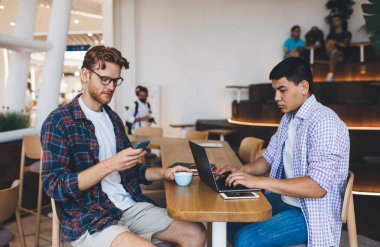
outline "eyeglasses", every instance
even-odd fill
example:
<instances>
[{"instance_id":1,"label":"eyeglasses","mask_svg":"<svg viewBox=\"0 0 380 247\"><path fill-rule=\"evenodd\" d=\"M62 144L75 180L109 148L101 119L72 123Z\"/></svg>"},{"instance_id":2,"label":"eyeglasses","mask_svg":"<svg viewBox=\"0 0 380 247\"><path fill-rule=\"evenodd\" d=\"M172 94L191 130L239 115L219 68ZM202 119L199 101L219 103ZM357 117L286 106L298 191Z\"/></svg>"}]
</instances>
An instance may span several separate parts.
<instances>
[{"instance_id":1,"label":"eyeglasses","mask_svg":"<svg viewBox=\"0 0 380 247\"><path fill-rule=\"evenodd\" d=\"M119 86L123 81L124 79L121 77L117 78L113 78L106 76L102 76L95 72L96 71L90 70L88 71L90 71L97 75L100 79L102 85L106 86L110 84L112 82L115 87Z\"/></svg>"}]
</instances>

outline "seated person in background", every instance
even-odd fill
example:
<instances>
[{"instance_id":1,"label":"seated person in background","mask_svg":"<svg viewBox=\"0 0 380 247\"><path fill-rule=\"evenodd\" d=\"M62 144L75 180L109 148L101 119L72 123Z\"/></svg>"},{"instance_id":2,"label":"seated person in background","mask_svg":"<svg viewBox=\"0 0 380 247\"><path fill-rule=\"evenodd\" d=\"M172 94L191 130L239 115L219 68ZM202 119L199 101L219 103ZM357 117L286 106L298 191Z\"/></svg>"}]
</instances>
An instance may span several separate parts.
<instances>
[{"instance_id":1,"label":"seated person in background","mask_svg":"<svg viewBox=\"0 0 380 247\"><path fill-rule=\"evenodd\" d=\"M346 29L341 16L339 15L334 15L332 18L331 30L326 39L326 50L328 54L329 58L329 71L324 81L332 81L336 66L336 65L344 60L346 56L347 50L351 40L352 34Z\"/></svg>"},{"instance_id":2,"label":"seated person in background","mask_svg":"<svg viewBox=\"0 0 380 247\"><path fill-rule=\"evenodd\" d=\"M300 38L301 32L300 26L298 25L296 25L291 28L291 37L287 39L284 43L284 57L299 57L302 50L305 45L305 42Z\"/></svg>"},{"instance_id":3,"label":"seated person in background","mask_svg":"<svg viewBox=\"0 0 380 247\"><path fill-rule=\"evenodd\" d=\"M150 103L147 101L148 95L148 89L145 87L141 86L137 86L135 91L138 98L134 103L129 109L128 111L128 115L126 120L126 124L131 132L128 134L133 134L136 129L140 127L143 127L150 126L151 123L154 122L154 118L150 116L152 115L151 107Z\"/></svg>"},{"instance_id":4,"label":"seated person in background","mask_svg":"<svg viewBox=\"0 0 380 247\"><path fill-rule=\"evenodd\" d=\"M237 247L248 246L292 246L306 243L310 246L339 246L342 225L341 218L343 195L348 173L350 143L347 127L332 110L319 103L313 94L313 79L310 67L304 59L292 57L284 60L274 67L270 74L272 86L275 91L275 101L284 115L276 132L272 137L268 146L262 157L251 163L238 168L226 167L217 170L217 177L227 172L233 172L226 178L226 183L233 186L242 185L251 188L263 189L267 191L266 197L272 206L272 218L264 222L252 223L228 223L228 240ZM259 176L270 172L269 177Z\"/></svg>"},{"instance_id":5,"label":"seated person in background","mask_svg":"<svg viewBox=\"0 0 380 247\"><path fill-rule=\"evenodd\" d=\"M171 219L168 215L166 209L157 207L141 192L140 183L148 184L152 181L165 179L172 180L175 172L180 171L191 171L187 168L178 166L172 169L150 168L140 163L140 159L146 152L141 149L133 149L127 136L121 118L108 106L117 87L124 81L120 76L122 67L129 69L129 63L116 48L101 46L93 46L86 52L81 71L81 77L84 87L84 92L76 97L69 103L53 111L44 122L41 132L41 141L43 150L41 177L44 189L47 195L62 204L61 231L62 240L74 246L108 247L125 246L154 247L152 243L158 243L162 241L173 243L182 246L203 247L206 241L206 231L201 223L179 221Z\"/></svg>"}]
</instances>

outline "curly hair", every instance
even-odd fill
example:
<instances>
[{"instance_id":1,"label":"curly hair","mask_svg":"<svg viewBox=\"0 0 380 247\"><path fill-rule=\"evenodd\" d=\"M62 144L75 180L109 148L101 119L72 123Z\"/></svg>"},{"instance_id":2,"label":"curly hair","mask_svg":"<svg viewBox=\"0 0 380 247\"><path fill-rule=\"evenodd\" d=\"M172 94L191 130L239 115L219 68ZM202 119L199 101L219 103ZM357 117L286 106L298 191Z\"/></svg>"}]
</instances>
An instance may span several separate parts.
<instances>
[{"instance_id":1,"label":"curly hair","mask_svg":"<svg viewBox=\"0 0 380 247\"><path fill-rule=\"evenodd\" d=\"M113 63L119 65L121 69L122 68L129 69L129 63L126 58L123 57L120 51L115 48L111 47L106 47L103 45L97 45L99 46L94 46L89 49L86 53L83 61L82 68L85 68L90 70L95 68L97 65L96 69L100 69L105 70L106 66L105 62L108 62Z\"/></svg>"}]
</instances>

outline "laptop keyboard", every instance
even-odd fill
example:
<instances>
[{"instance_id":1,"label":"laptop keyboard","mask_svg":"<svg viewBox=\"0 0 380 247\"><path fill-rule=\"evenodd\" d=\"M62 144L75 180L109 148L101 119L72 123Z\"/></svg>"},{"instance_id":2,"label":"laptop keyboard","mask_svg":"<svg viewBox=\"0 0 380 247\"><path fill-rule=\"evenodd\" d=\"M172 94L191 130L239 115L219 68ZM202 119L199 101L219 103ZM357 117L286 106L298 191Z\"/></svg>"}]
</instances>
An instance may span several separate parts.
<instances>
[{"instance_id":1,"label":"laptop keyboard","mask_svg":"<svg viewBox=\"0 0 380 247\"><path fill-rule=\"evenodd\" d=\"M233 190L246 189L248 188L242 185L233 186L229 186L225 184L225 179L226 181L227 176L222 176L224 177L220 177L217 181L216 179L217 188L222 191L227 190Z\"/></svg>"}]
</instances>

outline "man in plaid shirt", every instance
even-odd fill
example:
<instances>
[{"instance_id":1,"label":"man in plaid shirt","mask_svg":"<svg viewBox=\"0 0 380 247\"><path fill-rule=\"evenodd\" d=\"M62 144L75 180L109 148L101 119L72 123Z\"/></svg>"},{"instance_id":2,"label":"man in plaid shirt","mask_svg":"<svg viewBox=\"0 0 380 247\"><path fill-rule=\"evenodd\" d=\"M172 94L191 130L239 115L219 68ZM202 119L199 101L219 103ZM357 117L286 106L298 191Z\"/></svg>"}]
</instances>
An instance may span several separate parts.
<instances>
[{"instance_id":1,"label":"man in plaid shirt","mask_svg":"<svg viewBox=\"0 0 380 247\"><path fill-rule=\"evenodd\" d=\"M139 184L162 179L173 180L174 173L180 171L191 171L187 168L181 167L170 169L148 168L139 162L146 152L141 149L133 149L131 144L126 135L123 123L118 115L107 105L111 100L117 86L121 84L123 80L120 76L122 67L129 69L129 63L117 49L103 46L94 46L86 52L81 71L81 78L84 84L84 92L76 97L72 102L53 111L44 122L41 133L41 140L43 148L42 167L42 179L45 192L52 198L62 205L61 230L63 242L70 242L74 246L89 246L93 247L116 246L152 246L163 241L177 244L181 246L192 246L197 247L204 246L206 239L206 231L201 223L185 222L177 221L170 218L165 209L154 206L149 199L142 194Z\"/></svg>"},{"instance_id":2,"label":"man in plaid shirt","mask_svg":"<svg viewBox=\"0 0 380 247\"><path fill-rule=\"evenodd\" d=\"M273 217L265 222L253 223L232 223L228 225L228 237L230 242L234 242L234 246L261 246L290 246L308 243L309 247L319 246L320 247L339 246L342 222L341 217L342 204L348 172L349 158L349 137L347 127L332 110L317 102L313 92L313 77L309 66L303 59L293 57L284 60L274 67L270 75L277 105L284 114L277 131L273 136L263 156L252 163L246 165L239 169L227 167L218 171L218 176L230 170L232 174L226 179L229 185L236 185L240 184L250 188L258 188L268 190L266 197L271 204ZM261 176L269 172L269 177Z\"/></svg>"}]
</instances>

